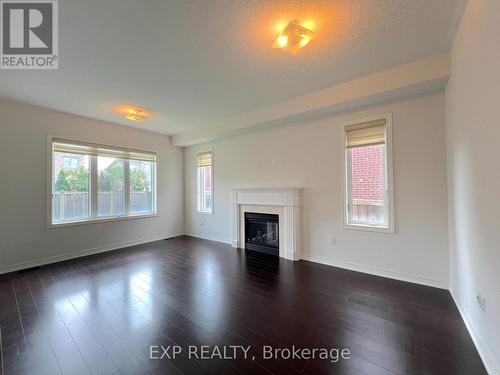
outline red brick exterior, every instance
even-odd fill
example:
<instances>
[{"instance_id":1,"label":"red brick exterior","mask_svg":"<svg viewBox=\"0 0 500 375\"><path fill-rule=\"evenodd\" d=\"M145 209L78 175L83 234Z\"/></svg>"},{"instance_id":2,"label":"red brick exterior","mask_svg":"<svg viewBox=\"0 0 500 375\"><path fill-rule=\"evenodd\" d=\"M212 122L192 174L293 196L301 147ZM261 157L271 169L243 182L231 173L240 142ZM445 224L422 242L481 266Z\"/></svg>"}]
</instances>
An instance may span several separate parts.
<instances>
[{"instance_id":1,"label":"red brick exterior","mask_svg":"<svg viewBox=\"0 0 500 375\"><path fill-rule=\"evenodd\" d=\"M384 160L383 156L384 150L384 145L369 146L354 148L352 150L352 196L353 200L383 201L385 188L384 179Z\"/></svg>"}]
</instances>

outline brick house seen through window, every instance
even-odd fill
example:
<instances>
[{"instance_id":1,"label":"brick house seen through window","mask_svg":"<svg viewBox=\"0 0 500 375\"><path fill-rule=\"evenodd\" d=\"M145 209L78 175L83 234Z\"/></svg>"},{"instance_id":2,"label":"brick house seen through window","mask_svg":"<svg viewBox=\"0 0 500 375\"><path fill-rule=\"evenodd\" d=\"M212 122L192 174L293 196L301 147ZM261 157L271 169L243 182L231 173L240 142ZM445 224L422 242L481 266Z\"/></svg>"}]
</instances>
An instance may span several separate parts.
<instances>
[{"instance_id":1,"label":"brick house seen through window","mask_svg":"<svg viewBox=\"0 0 500 375\"><path fill-rule=\"evenodd\" d=\"M354 221L379 223L384 221L384 198L385 192L384 159L384 144L352 148L352 198L353 210L352 217Z\"/></svg>"}]
</instances>

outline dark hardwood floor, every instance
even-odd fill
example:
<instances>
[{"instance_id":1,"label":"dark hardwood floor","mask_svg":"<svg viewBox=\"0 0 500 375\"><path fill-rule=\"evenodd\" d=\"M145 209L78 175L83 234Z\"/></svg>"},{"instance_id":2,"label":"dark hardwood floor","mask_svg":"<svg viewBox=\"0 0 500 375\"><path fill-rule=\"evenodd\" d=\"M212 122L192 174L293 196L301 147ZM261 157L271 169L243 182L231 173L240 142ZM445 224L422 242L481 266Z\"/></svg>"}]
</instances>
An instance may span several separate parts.
<instances>
[{"instance_id":1,"label":"dark hardwood floor","mask_svg":"<svg viewBox=\"0 0 500 375\"><path fill-rule=\"evenodd\" d=\"M2 374L179 374L236 374L240 373L271 374L429 374L487 374L448 291L400 282L303 261L293 262L232 249L228 245L187 237L179 237L51 265L26 272L0 276L0 341ZM276 348L348 348L351 358L333 363L327 359L263 359L262 349L264 345ZM189 345L200 346L251 346L248 360L243 359L241 351L235 360L189 359ZM150 359L151 345L180 345L183 351L174 359Z\"/></svg>"}]
</instances>

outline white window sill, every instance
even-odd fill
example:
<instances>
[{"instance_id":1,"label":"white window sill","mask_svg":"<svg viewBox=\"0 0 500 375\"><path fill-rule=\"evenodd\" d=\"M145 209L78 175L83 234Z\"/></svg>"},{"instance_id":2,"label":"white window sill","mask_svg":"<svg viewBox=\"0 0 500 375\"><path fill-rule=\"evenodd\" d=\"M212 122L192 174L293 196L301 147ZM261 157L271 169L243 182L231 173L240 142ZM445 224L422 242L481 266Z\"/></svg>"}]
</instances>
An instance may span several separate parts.
<instances>
[{"instance_id":1,"label":"white window sill","mask_svg":"<svg viewBox=\"0 0 500 375\"><path fill-rule=\"evenodd\" d=\"M359 223L360 224L348 223L344 223L344 229L350 230L367 231L371 232L388 233L392 234L396 232L395 231L394 228L390 227L379 226Z\"/></svg>"},{"instance_id":2,"label":"white window sill","mask_svg":"<svg viewBox=\"0 0 500 375\"><path fill-rule=\"evenodd\" d=\"M52 229L64 227L82 225L91 224L120 221L137 219L159 217L158 213L148 213L144 214L139 214L131 216L121 216L107 217L87 219L82 220L68 221L57 223L48 224L47 227L48 229Z\"/></svg>"},{"instance_id":3,"label":"white window sill","mask_svg":"<svg viewBox=\"0 0 500 375\"><path fill-rule=\"evenodd\" d=\"M195 213L199 215L212 216L214 215L213 210L211 211L196 211Z\"/></svg>"}]
</instances>

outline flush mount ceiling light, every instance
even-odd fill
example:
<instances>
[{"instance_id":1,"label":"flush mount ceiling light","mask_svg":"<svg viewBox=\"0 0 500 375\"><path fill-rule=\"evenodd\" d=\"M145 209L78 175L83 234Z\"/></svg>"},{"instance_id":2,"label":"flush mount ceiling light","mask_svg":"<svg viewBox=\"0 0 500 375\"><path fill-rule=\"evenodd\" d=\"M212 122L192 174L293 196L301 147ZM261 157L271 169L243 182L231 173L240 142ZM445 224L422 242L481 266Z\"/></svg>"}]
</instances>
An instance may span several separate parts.
<instances>
[{"instance_id":1,"label":"flush mount ceiling light","mask_svg":"<svg viewBox=\"0 0 500 375\"><path fill-rule=\"evenodd\" d=\"M144 107L138 105L133 103L123 103L119 104L115 104L111 106L112 110L122 117L128 120L136 122L141 122L149 119L153 117L153 113Z\"/></svg>"},{"instance_id":2,"label":"flush mount ceiling light","mask_svg":"<svg viewBox=\"0 0 500 375\"><path fill-rule=\"evenodd\" d=\"M294 20L289 22L285 28L278 36L271 46L273 48L279 48L294 54L298 53L302 48L309 44L310 40L314 38L314 32L300 25L297 20Z\"/></svg>"},{"instance_id":3,"label":"flush mount ceiling light","mask_svg":"<svg viewBox=\"0 0 500 375\"><path fill-rule=\"evenodd\" d=\"M112 106L113 111L117 113L121 116L131 121L140 122L148 119L152 117L152 113L148 110L138 105L129 103L130 104L117 104Z\"/></svg>"},{"instance_id":4,"label":"flush mount ceiling light","mask_svg":"<svg viewBox=\"0 0 500 375\"><path fill-rule=\"evenodd\" d=\"M132 121L143 121L148 117L143 114L143 110L141 109L133 109L133 110L124 117Z\"/></svg>"}]
</instances>

